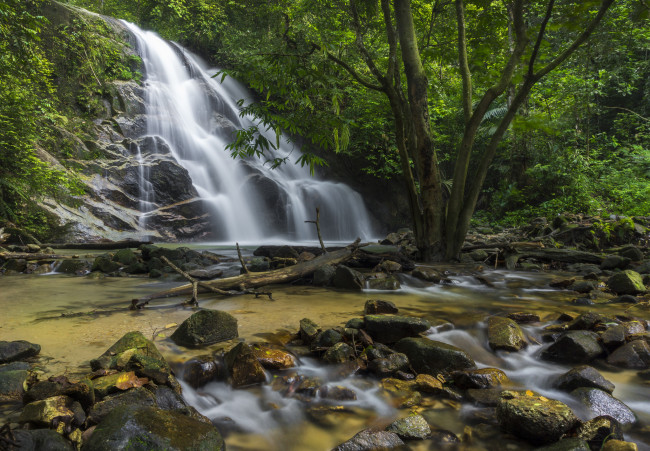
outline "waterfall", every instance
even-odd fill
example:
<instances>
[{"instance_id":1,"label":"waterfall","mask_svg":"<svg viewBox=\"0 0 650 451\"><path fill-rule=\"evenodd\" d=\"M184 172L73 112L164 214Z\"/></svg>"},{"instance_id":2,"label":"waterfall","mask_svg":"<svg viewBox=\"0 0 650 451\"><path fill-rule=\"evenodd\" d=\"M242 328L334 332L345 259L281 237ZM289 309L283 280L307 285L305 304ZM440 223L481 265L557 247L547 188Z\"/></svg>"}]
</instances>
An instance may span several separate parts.
<instances>
[{"instance_id":1,"label":"waterfall","mask_svg":"<svg viewBox=\"0 0 650 451\"><path fill-rule=\"evenodd\" d=\"M370 218L360 195L344 184L324 180L316 176L310 176L308 169L291 163L300 156L300 150L282 137L273 157L288 158L288 162L273 170L258 159L233 159L226 147L234 138L236 130L256 125L254 117L240 117L238 101L251 102L250 93L236 81L227 76L223 81L212 77L218 70L206 68L199 59L178 45L165 41L153 32L144 31L132 24L124 22L137 41L137 49L143 60L145 72L147 135L159 137L169 146L172 156L187 170L198 193L211 217L214 238L218 241L242 241L253 242L271 238L298 241L316 240L315 226L304 221L315 219L315 208L320 207L320 220L324 239L335 240L372 239L373 233ZM150 192L142 202L144 218L152 200ZM266 137L272 142L277 141L274 132Z\"/></svg>"}]
</instances>

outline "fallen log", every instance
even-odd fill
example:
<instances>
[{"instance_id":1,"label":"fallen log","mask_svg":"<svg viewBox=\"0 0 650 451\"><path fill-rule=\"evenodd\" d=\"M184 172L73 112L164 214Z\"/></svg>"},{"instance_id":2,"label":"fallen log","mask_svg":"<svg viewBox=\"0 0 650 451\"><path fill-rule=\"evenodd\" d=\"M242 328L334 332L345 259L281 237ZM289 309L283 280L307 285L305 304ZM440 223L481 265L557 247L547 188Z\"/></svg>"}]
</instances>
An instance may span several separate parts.
<instances>
[{"instance_id":1,"label":"fallen log","mask_svg":"<svg viewBox=\"0 0 650 451\"><path fill-rule=\"evenodd\" d=\"M577 263L587 263L599 265L603 262L603 257L597 254L569 249L544 248L536 250L528 249L521 251L514 249L505 250L506 264L507 269L513 269L519 259L526 258L534 258L538 260L548 262Z\"/></svg>"},{"instance_id":2,"label":"fallen log","mask_svg":"<svg viewBox=\"0 0 650 451\"><path fill-rule=\"evenodd\" d=\"M338 264L346 261L352 257L354 253L360 246L358 238L353 244L339 250L323 254L311 260L291 266L264 272L258 272L203 282L198 285L198 291L205 292L214 289L226 291L230 290L245 291L252 288L256 288L272 284L282 284L291 282L311 274L322 266ZM145 296L132 301L132 305L160 298L192 294L193 287L191 283L171 289Z\"/></svg>"},{"instance_id":3,"label":"fallen log","mask_svg":"<svg viewBox=\"0 0 650 451\"><path fill-rule=\"evenodd\" d=\"M54 260L69 259L76 258L71 255L52 254L32 253L11 253L8 252L4 253L0 253L0 260L11 260L22 259L31 261L38 260Z\"/></svg>"},{"instance_id":4,"label":"fallen log","mask_svg":"<svg viewBox=\"0 0 650 451\"><path fill-rule=\"evenodd\" d=\"M53 249L71 249L94 250L116 250L128 248L137 248L141 245L146 244L154 244L150 241L122 240L124 241L104 242L72 243L46 243L39 245L43 248L49 247Z\"/></svg>"}]
</instances>

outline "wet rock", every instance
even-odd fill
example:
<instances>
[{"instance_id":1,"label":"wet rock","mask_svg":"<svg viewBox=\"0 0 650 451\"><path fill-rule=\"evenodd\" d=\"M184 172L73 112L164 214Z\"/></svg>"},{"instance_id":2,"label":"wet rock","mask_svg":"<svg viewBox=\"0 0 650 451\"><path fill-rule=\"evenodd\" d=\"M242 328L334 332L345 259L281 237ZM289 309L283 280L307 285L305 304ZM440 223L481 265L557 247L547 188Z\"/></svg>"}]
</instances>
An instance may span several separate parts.
<instances>
[{"instance_id":1,"label":"wet rock","mask_svg":"<svg viewBox=\"0 0 650 451\"><path fill-rule=\"evenodd\" d=\"M393 302L382 300L367 300L364 307L364 312L366 315L371 314L391 314L398 313L398 309Z\"/></svg>"},{"instance_id":2,"label":"wet rock","mask_svg":"<svg viewBox=\"0 0 650 451\"><path fill-rule=\"evenodd\" d=\"M94 385L92 381L88 379L83 379L79 382L73 383L67 380L66 376L61 376L44 381L40 381L32 385L26 393L24 397L25 403L41 400L56 396L67 396L77 401L83 406L87 408L95 402L94 389Z\"/></svg>"},{"instance_id":3,"label":"wet rock","mask_svg":"<svg viewBox=\"0 0 650 451\"><path fill-rule=\"evenodd\" d=\"M239 343L225 355L225 361L231 377L233 387L240 387L266 382L266 375L263 367L256 357L250 346L244 343Z\"/></svg>"},{"instance_id":4,"label":"wet rock","mask_svg":"<svg viewBox=\"0 0 650 451\"><path fill-rule=\"evenodd\" d=\"M75 274L80 275L84 274L90 270L90 266L89 262L85 260L75 259L64 259L57 268L57 272L68 274Z\"/></svg>"},{"instance_id":5,"label":"wet rock","mask_svg":"<svg viewBox=\"0 0 650 451\"><path fill-rule=\"evenodd\" d=\"M119 263L123 266L131 265L137 262L137 257L132 249L121 249L115 252L112 260Z\"/></svg>"},{"instance_id":6,"label":"wet rock","mask_svg":"<svg viewBox=\"0 0 650 451\"><path fill-rule=\"evenodd\" d=\"M12 362L36 356L40 353L41 349L40 345L23 340L9 342L5 341L0 341L0 364Z\"/></svg>"},{"instance_id":7,"label":"wet rock","mask_svg":"<svg viewBox=\"0 0 650 451\"><path fill-rule=\"evenodd\" d=\"M331 284L337 269L330 265L324 265L315 270L313 277L313 285L318 286L327 286Z\"/></svg>"},{"instance_id":8,"label":"wet rock","mask_svg":"<svg viewBox=\"0 0 650 451\"><path fill-rule=\"evenodd\" d=\"M627 321L622 324L625 330L625 335L629 337L636 334L642 334L646 331L645 324L637 320Z\"/></svg>"},{"instance_id":9,"label":"wet rock","mask_svg":"<svg viewBox=\"0 0 650 451\"><path fill-rule=\"evenodd\" d=\"M587 442L580 438L576 437L569 437L547 446L541 447L536 449L536 451L592 451L587 443Z\"/></svg>"},{"instance_id":10,"label":"wet rock","mask_svg":"<svg viewBox=\"0 0 650 451\"><path fill-rule=\"evenodd\" d=\"M539 322L541 321L540 316L534 313L524 312L514 312L516 313L511 313L506 316L514 321L519 324L526 324Z\"/></svg>"},{"instance_id":11,"label":"wet rock","mask_svg":"<svg viewBox=\"0 0 650 451\"><path fill-rule=\"evenodd\" d=\"M582 314L577 317L569 322L566 326L566 330L594 330L598 325L609 322L607 318L602 315L591 312L587 312L589 313Z\"/></svg>"},{"instance_id":12,"label":"wet rock","mask_svg":"<svg viewBox=\"0 0 650 451\"><path fill-rule=\"evenodd\" d=\"M343 340L342 334L338 331L334 329L325 329L327 330L318 333L314 339L311 344L311 350L320 350L328 348L333 346Z\"/></svg>"},{"instance_id":13,"label":"wet rock","mask_svg":"<svg viewBox=\"0 0 650 451\"><path fill-rule=\"evenodd\" d=\"M399 280L393 276L377 278L370 278L366 279L367 287L368 289L381 290L397 290L401 287Z\"/></svg>"},{"instance_id":14,"label":"wet rock","mask_svg":"<svg viewBox=\"0 0 650 451\"><path fill-rule=\"evenodd\" d=\"M364 277L360 272L343 265L337 265L332 283L335 288L355 290L361 290L364 286Z\"/></svg>"},{"instance_id":15,"label":"wet rock","mask_svg":"<svg viewBox=\"0 0 650 451\"><path fill-rule=\"evenodd\" d=\"M316 323L311 320L307 318L300 319L300 328L299 333L302 340L306 343L311 343L316 337L320 331L320 327Z\"/></svg>"},{"instance_id":16,"label":"wet rock","mask_svg":"<svg viewBox=\"0 0 650 451\"><path fill-rule=\"evenodd\" d=\"M495 368L482 368L474 370L457 372L453 374L454 382L457 387L461 389L484 389L511 385L511 381L502 370Z\"/></svg>"},{"instance_id":17,"label":"wet rock","mask_svg":"<svg viewBox=\"0 0 650 451\"><path fill-rule=\"evenodd\" d=\"M119 394L109 396L93 405L89 412L87 420L88 425L92 425L97 424L112 411L122 406L145 407L156 406L156 399L153 393L143 387L139 387Z\"/></svg>"},{"instance_id":18,"label":"wet rock","mask_svg":"<svg viewBox=\"0 0 650 451\"><path fill-rule=\"evenodd\" d=\"M170 337L175 343L184 346L191 347L202 346L229 340L238 337L237 324L237 319L233 316L226 312L206 309L198 311L185 320Z\"/></svg>"},{"instance_id":19,"label":"wet rock","mask_svg":"<svg viewBox=\"0 0 650 451\"><path fill-rule=\"evenodd\" d=\"M409 361L407 355L400 353L394 353L382 358L378 358L369 362L368 366L368 370L382 378L387 377L401 371L406 371L409 367Z\"/></svg>"},{"instance_id":20,"label":"wet rock","mask_svg":"<svg viewBox=\"0 0 650 451\"><path fill-rule=\"evenodd\" d=\"M638 447L636 443L620 440L610 439L605 442L602 446L601 451L637 451Z\"/></svg>"},{"instance_id":21,"label":"wet rock","mask_svg":"<svg viewBox=\"0 0 650 451\"><path fill-rule=\"evenodd\" d=\"M349 440L341 444L331 451L365 451L389 449L396 448L404 445L404 443L397 434L387 431L374 431L369 428L358 433Z\"/></svg>"},{"instance_id":22,"label":"wet rock","mask_svg":"<svg viewBox=\"0 0 650 451\"><path fill-rule=\"evenodd\" d=\"M610 277L607 283L607 285L611 291L617 294L628 294L633 295L645 292L646 290L641 277L639 273L631 270L625 270Z\"/></svg>"},{"instance_id":23,"label":"wet rock","mask_svg":"<svg viewBox=\"0 0 650 451\"><path fill-rule=\"evenodd\" d=\"M19 401L23 399L23 396L27 387L28 380L30 379L30 372L26 369L22 369L6 370L0 369L0 401Z\"/></svg>"},{"instance_id":24,"label":"wet rock","mask_svg":"<svg viewBox=\"0 0 650 451\"><path fill-rule=\"evenodd\" d=\"M197 279L202 280L211 280L222 276L224 272L220 269L214 268L208 268L204 269L199 269L193 270L188 272L189 275Z\"/></svg>"},{"instance_id":25,"label":"wet rock","mask_svg":"<svg viewBox=\"0 0 650 451\"><path fill-rule=\"evenodd\" d=\"M194 449L225 450L225 445L221 436L216 428L211 424L205 423L173 411L164 410L153 407L140 407L122 406L109 413L98 425L88 441L83 445L82 450L88 450L107 451L133 449L143 450L150 449L181 450Z\"/></svg>"},{"instance_id":26,"label":"wet rock","mask_svg":"<svg viewBox=\"0 0 650 451\"><path fill-rule=\"evenodd\" d=\"M587 442L589 446L592 450L601 450L606 440L623 440L623 433L621 425L613 418L609 416L600 416L581 424L576 430L576 435Z\"/></svg>"},{"instance_id":27,"label":"wet rock","mask_svg":"<svg viewBox=\"0 0 650 451\"><path fill-rule=\"evenodd\" d=\"M140 387L149 382L147 378L138 378L132 370L128 372L120 372L97 378L93 380L93 386L96 398L103 398L111 394L116 393L134 388Z\"/></svg>"},{"instance_id":28,"label":"wet rock","mask_svg":"<svg viewBox=\"0 0 650 451\"><path fill-rule=\"evenodd\" d=\"M425 439L430 435L431 431L430 427L423 416L418 414L413 414L395 421L386 428L387 431L395 433L403 440L421 440Z\"/></svg>"},{"instance_id":29,"label":"wet rock","mask_svg":"<svg viewBox=\"0 0 650 451\"><path fill-rule=\"evenodd\" d=\"M323 356L323 360L328 363L342 363L346 362L355 358L355 353L352 347L345 343L337 343L331 347L327 350Z\"/></svg>"},{"instance_id":30,"label":"wet rock","mask_svg":"<svg viewBox=\"0 0 650 451\"><path fill-rule=\"evenodd\" d=\"M319 392L320 397L326 399L337 401L353 401L357 399L356 393L352 390L348 388L341 386L330 386L327 385L320 387Z\"/></svg>"},{"instance_id":31,"label":"wet rock","mask_svg":"<svg viewBox=\"0 0 650 451\"><path fill-rule=\"evenodd\" d=\"M493 316L488 318L488 343L491 349L495 351L500 350L515 352L527 346L527 342L520 327L513 320L503 317Z\"/></svg>"},{"instance_id":32,"label":"wet rock","mask_svg":"<svg viewBox=\"0 0 650 451\"><path fill-rule=\"evenodd\" d=\"M424 267L421 266L416 268L412 271L412 276L429 282L436 283L440 283L443 278L439 272L432 268Z\"/></svg>"},{"instance_id":33,"label":"wet rock","mask_svg":"<svg viewBox=\"0 0 650 451\"><path fill-rule=\"evenodd\" d=\"M431 340L427 338L403 338L395 344L394 349L399 352L406 354L410 361L413 369L419 373L429 374L435 376L439 374L448 374L454 371L472 369L476 367L475 363L467 353L461 349L448 344Z\"/></svg>"},{"instance_id":34,"label":"wet rock","mask_svg":"<svg viewBox=\"0 0 650 451\"><path fill-rule=\"evenodd\" d=\"M47 399L33 402L26 405L23 409L18 420L19 423L29 423L38 427L52 427L57 428L57 423L81 425L85 420L85 416L81 407L77 402L66 396L56 396Z\"/></svg>"},{"instance_id":35,"label":"wet rock","mask_svg":"<svg viewBox=\"0 0 650 451\"><path fill-rule=\"evenodd\" d=\"M423 393L435 394L439 394L443 389L442 384L439 380L432 376L428 374L418 374L414 381L415 385L414 384L415 389Z\"/></svg>"},{"instance_id":36,"label":"wet rock","mask_svg":"<svg viewBox=\"0 0 650 451\"><path fill-rule=\"evenodd\" d=\"M599 356L604 352L598 341L598 336L593 332L581 330L576 330L567 332L561 335L556 342L549 346L542 354L543 359L559 362L572 363L587 363Z\"/></svg>"},{"instance_id":37,"label":"wet rock","mask_svg":"<svg viewBox=\"0 0 650 451\"><path fill-rule=\"evenodd\" d=\"M432 445L431 450L443 449L454 449L462 442L453 432L447 430L437 429L437 430L431 430L430 441Z\"/></svg>"},{"instance_id":38,"label":"wet rock","mask_svg":"<svg viewBox=\"0 0 650 451\"><path fill-rule=\"evenodd\" d=\"M364 317L365 323L365 329L370 336L376 341L383 343L393 343L405 337L414 337L427 330L431 327L429 322L423 319L403 316L373 315L367 315Z\"/></svg>"},{"instance_id":39,"label":"wet rock","mask_svg":"<svg viewBox=\"0 0 650 451\"><path fill-rule=\"evenodd\" d=\"M625 344L625 327L622 325L613 325L601 334L602 343L606 350L610 352Z\"/></svg>"},{"instance_id":40,"label":"wet rock","mask_svg":"<svg viewBox=\"0 0 650 451\"><path fill-rule=\"evenodd\" d=\"M223 380L227 377L225 365L221 360L219 360L212 356L202 356L191 359L183 365L183 380L195 389L203 386L212 381Z\"/></svg>"},{"instance_id":41,"label":"wet rock","mask_svg":"<svg viewBox=\"0 0 650 451\"><path fill-rule=\"evenodd\" d=\"M502 429L523 439L540 444L555 442L578 423L578 419L567 405L559 401L525 393L507 391L502 393L501 397L497 404L497 418Z\"/></svg>"},{"instance_id":42,"label":"wet rock","mask_svg":"<svg viewBox=\"0 0 650 451\"><path fill-rule=\"evenodd\" d=\"M570 287L569 285L568 289L579 293L588 293L595 289L596 287L596 283L592 281L589 281L585 280L584 281L580 281L573 283Z\"/></svg>"},{"instance_id":43,"label":"wet rock","mask_svg":"<svg viewBox=\"0 0 650 451\"><path fill-rule=\"evenodd\" d=\"M250 261L247 267L250 272L264 272L270 270L270 262L266 259L262 257L253 257ZM242 273L245 272L242 268Z\"/></svg>"},{"instance_id":44,"label":"wet rock","mask_svg":"<svg viewBox=\"0 0 650 451\"><path fill-rule=\"evenodd\" d=\"M28 265L27 260L23 259L10 259L5 263L3 267L7 272L12 271L18 272L18 273L22 272L26 270Z\"/></svg>"},{"instance_id":45,"label":"wet rock","mask_svg":"<svg viewBox=\"0 0 650 451\"><path fill-rule=\"evenodd\" d=\"M110 254L105 254L95 258L91 270L94 271L100 271L103 273L112 273L118 270L122 266L119 262L113 261Z\"/></svg>"},{"instance_id":46,"label":"wet rock","mask_svg":"<svg viewBox=\"0 0 650 451\"><path fill-rule=\"evenodd\" d=\"M634 262L639 262L644 259L644 255L642 251L637 247L633 245L626 246L619 251L619 255L623 257L627 258Z\"/></svg>"},{"instance_id":47,"label":"wet rock","mask_svg":"<svg viewBox=\"0 0 650 451\"><path fill-rule=\"evenodd\" d=\"M628 267L632 259L619 255L608 255L603 261L600 266L601 269L605 270L620 269L624 269Z\"/></svg>"},{"instance_id":48,"label":"wet rock","mask_svg":"<svg viewBox=\"0 0 650 451\"><path fill-rule=\"evenodd\" d=\"M284 350L276 348L264 343L257 343L250 346L257 359L265 369L276 370L287 369L295 366L296 362L294 357L288 352Z\"/></svg>"},{"instance_id":49,"label":"wet rock","mask_svg":"<svg viewBox=\"0 0 650 451\"><path fill-rule=\"evenodd\" d=\"M621 424L624 428L636 423L637 420L635 415L629 407L606 392L595 388L583 388L572 390L571 395L577 399L593 414L599 416L606 415L612 417Z\"/></svg>"},{"instance_id":50,"label":"wet rock","mask_svg":"<svg viewBox=\"0 0 650 451\"><path fill-rule=\"evenodd\" d=\"M345 328L361 329L365 327L365 322L363 318L354 318L350 320L345 324Z\"/></svg>"},{"instance_id":51,"label":"wet rock","mask_svg":"<svg viewBox=\"0 0 650 451\"><path fill-rule=\"evenodd\" d=\"M49 429L34 429L30 430L22 429L14 429L12 433L17 448L7 448L22 451L72 451L76 448L60 434L53 430Z\"/></svg>"},{"instance_id":52,"label":"wet rock","mask_svg":"<svg viewBox=\"0 0 650 451\"><path fill-rule=\"evenodd\" d=\"M389 273L397 272L402 270L402 266L400 263L390 260L384 260L379 266L382 271Z\"/></svg>"},{"instance_id":53,"label":"wet rock","mask_svg":"<svg viewBox=\"0 0 650 451\"><path fill-rule=\"evenodd\" d=\"M577 388L584 387L596 388L611 394L615 387L612 383L605 379L597 370L590 366L584 365L572 369L558 378L555 383L558 388L565 391L570 392Z\"/></svg>"},{"instance_id":54,"label":"wet rock","mask_svg":"<svg viewBox=\"0 0 650 451\"><path fill-rule=\"evenodd\" d=\"M298 259L299 255L298 251L292 247L287 245L275 246L270 245L268 246L261 246L256 249L252 254L256 256L267 257L271 259L278 258L289 258Z\"/></svg>"},{"instance_id":55,"label":"wet rock","mask_svg":"<svg viewBox=\"0 0 650 451\"><path fill-rule=\"evenodd\" d=\"M646 341L640 340L634 340L620 347L607 357L607 362L610 364L618 367L632 369L645 369L650 368L650 347Z\"/></svg>"},{"instance_id":56,"label":"wet rock","mask_svg":"<svg viewBox=\"0 0 650 451\"><path fill-rule=\"evenodd\" d=\"M484 406L489 407L496 407L498 403L501 398L501 394L504 390L500 388L486 388L482 389L467 389L466 394L467 399L476 405Z\"/></svg>"}]
</instances>

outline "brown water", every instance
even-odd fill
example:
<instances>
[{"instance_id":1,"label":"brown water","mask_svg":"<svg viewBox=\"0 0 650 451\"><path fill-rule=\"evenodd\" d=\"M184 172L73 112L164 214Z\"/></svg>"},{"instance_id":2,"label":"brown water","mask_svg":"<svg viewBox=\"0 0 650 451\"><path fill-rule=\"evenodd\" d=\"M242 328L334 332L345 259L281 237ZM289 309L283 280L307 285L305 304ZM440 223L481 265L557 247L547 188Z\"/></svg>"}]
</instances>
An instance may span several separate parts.
<instances>
[{"instance_id":1,"label":"brown water","mask_svg":"<svg viewBox=\"0 0 650 451\"><path fill-rule=\"evenodd\" d=\"M274 302L265 297L243 296L227 298L202 298L200 307L228 311L238 319L240 336L247 341L264 341L276 333L296 332L300 319L308 317L323 327L341 326L351 318L361 316L365 301L374 297L393 301L403 314L424 317L436 324L452 323L455 330L434 333L433 338L455 344L467 350L480 365L501 367L514 380L529 388L542 391L559 399L566 395L554 392L544 385L551 375L560 374L569 368L538 362L533 349L519 355L495 355L487 350L484 321L488 315L519 311L536 312L549 322L560 313L579 313L591 310L610 315L623 314L628 305L575 306L567 302L575 295L547 288L549 280L562 276L558 274L486 271L480 274L494 285L488 288L471 276L452 276L455 284L431 286L407 277L403 281L403 289L393 292L348 292L314 287L294 286L272 286ZM42 345L40 367L44 376L65 373L72 375L87 372L89 360L96 357L128 331L139 330L152 339L171 362L186 361L193 355L208 353L206 349L189 351L175 345L167 338L175 326L194 313L193 309L179 306L182 298L155 300L145 310L128 311L131 298L167 289L180 283L142 278L92 278L61 275L0 277L0 306L2 313L0 340L27 340ZM328 416L327 426L306 419L304 404L280 399L268 389L234 390L219 383L196 392L186 387L186 399L204 413L218 417L241 418L240 430L227 436L228 449L327 450L366 427L387 424L408 411L393 408L389 400L379 394L372 383L352 379L341 382L357 390L360 402L347 404L344 410ZM650 421L650 395L632 370L603 374L618 386L614 394L633 408L644 424ZM424 412L429 420L462 436L465 424L459 418L460 404L432 400ZM626 313L649 319L649 312L638 305ZM648 449L645 435L631 437L644 449ZM304 371L322 371L317 364L307 361ZM534 337L540 327L530 327L525 330ZM497 446L477 444L472 449ZM416 450L425 445L411 445Z\"/></svg>"}]
</instances>

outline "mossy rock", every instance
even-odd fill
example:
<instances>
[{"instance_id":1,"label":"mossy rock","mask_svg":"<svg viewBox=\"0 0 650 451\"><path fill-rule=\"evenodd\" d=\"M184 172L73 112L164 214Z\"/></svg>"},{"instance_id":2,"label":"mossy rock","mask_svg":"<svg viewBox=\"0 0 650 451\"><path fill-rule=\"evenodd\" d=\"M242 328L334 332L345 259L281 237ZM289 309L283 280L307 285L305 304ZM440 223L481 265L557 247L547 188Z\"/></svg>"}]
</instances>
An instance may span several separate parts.
<instances>
[{"instance_id":1,"label":"mossy rock","mask_svg":"<svg viewBox=\"0 0 650 451\"><path fill-rule=\"evenodd\" d=\"M182 323L170 337L176 344L189 347L197 347L225 341L238 337L237 323L237 319L233 316L226 312L217 310L200 310L192 315Z\"/></svg>"},{"instance_id":2,"label":"mossy rock","mask_svg":"<svg viewBox=\"0 0 650 451\"><path fill-rule=\"evenodd\" d=\"M521 329L517 323L511 319L497 316L493 316L488 319L488 343L491 349L495 351L499 350L508 351L518 351L527 346L527 342Z\"/></svg>"},{"instance_id":3,"label":"mossy rock","mask_svg":"<svg viewBox=\"0 0 650 451\"><path fill-rule=\"evenodd\" d=\"M463 350L452 345L424 338L403 338L394 345L395 350L404 354L407 356L413 369L419 373L429 374L433 376L440 374L448 374L459 370L474 369L476 366L472 358Z\"/></svg>"},{"instance_id":4,"label":"mossy rock","mask_svg":"<svg viewBox=\"0 0 650 451\"><path fill-rule=\"evenodd\" d=\"M137 261L137 257L132 249L127 248L125 249L121 249L117 251L114 255L112 260L120 263L124 266L134 265Z\"/></svg>"},{"instance_id":5,"label":"mossy rock","mask_svg":"<svg viewBox=\"0 0 650 451\"><path fill-rule=\"evenodd\" d=\"M217 429L211 424L206 423L174 411L163 410L153 407L141 407L123 406L115 409L103 418L88 441L84 443L82 450L105 451L123 450L138 451L161 450L191 450L220 451L225 449L224 441Z\"/></svg>"},{"instance_id":6,"label":"mossy rock","mask_svg":"<svg viewBox=\"0 0 650 451\"><path fill-rule=\"evenodd\" d=\"M127 333L122 337L98 358L90 361L91 367L94 372L100 369L125 369L133 354L138 353L157 360L167 365L165 360L153 343L149 340L139 331L132 331Z\"/></svg>"},{"instance_id":7,"label":"mossy rock","mask_svg":"<svg viewBox=\"0 0 650 451\"><path fill-rule=\"evenodd\" d=\"M607 285L612 292L619 294L628 294L633 295L645 292L646 290L641 275L635 271L630 270L626 270L619 273L615 274L607 281Z\"/></svg>"}]
</instances>

